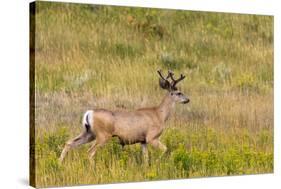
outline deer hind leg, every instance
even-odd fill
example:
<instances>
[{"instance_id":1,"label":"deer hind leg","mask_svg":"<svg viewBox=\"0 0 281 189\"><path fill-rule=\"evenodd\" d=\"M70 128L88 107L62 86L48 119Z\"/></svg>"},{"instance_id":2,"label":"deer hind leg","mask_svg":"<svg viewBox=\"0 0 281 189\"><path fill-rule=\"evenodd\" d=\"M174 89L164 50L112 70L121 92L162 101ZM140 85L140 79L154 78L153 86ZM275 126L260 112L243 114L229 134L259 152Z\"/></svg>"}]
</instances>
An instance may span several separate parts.
<instances>
[{"instance_id":1,"label":"deer hind leg","mask_svg":"<svg viewBox=\"0 0 281 189\"><path fill-rule=\"evenodd\" d=\"M82 133L73 139L69 140L66 144L63 150L59 159L60 162L62 162L66 155L68 151L83 144L90 142L95 139L94 135L92 133L86 132L84 132Z\"/></svg>"},{"instance_id":2,"label":"deer hind leg","mask_svg":"<svg viewBox=\"0 0 281 189\"><path fill-rule=\"evenodd\" d=\"M90 149L88 150L89 154L89 159L91 162L96 153L97 149L101 147L106 144L106 143L110 138L112 136L109 136L105 137L98 137L92 145Z\"/></svg>"}]
</instances>

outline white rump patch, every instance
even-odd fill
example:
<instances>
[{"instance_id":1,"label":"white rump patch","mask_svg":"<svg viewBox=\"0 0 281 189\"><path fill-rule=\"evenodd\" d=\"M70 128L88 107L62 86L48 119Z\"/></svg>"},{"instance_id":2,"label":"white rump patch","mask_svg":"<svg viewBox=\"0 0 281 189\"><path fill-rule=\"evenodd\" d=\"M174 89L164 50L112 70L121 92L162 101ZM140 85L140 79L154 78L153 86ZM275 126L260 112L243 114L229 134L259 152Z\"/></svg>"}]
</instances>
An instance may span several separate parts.
<instances>
[{"instance_id":1,"label":"white rump patch","mask_svg":"<svg viewBox=\"0 0 281 189\"><path fill-rule=\"evenodd\" d=\"M90 127L94 126L93 125L93 121L94 121L93 117L94 115L94 111L92 110L88 110L88 112L87 110L85 114L84 114L82 123L84 127L86 124L91 126Z\"/></svg>"}]
</instances>

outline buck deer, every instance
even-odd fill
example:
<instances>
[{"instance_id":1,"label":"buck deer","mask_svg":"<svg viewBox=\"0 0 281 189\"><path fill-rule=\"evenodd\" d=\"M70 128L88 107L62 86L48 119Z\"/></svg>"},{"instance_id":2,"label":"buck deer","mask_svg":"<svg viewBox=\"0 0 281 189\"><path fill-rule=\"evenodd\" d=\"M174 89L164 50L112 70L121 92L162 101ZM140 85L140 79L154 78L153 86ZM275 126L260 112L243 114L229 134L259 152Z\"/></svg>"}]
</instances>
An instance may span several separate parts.
<instances>
[{"instance_id":1,"label":"buck deer","mask_svg":"<svg viewBox=\"0 0 281 189\"><path fill-rule=\"evenodd\" d=\"M174 79L174 74L170 70L165 78L162 74L160 69L158 70L160 87L168 91L159 106L154 107L137 109L137 110L129 112L115 111L100 109L88 110L83 117L83 130L81 134L75 138L67 142L62 152L59 160L61 163L69 150L80 145L91 142L91 141L95 140L94 142L88 151L90 160L94 157L98 148L103 146L111 137L118 137L122 146L137 143L141 143L143 155L147 159L148 155L147 144L151 144L153 147L160 148L165 154L167 147L160 142L159 138L161 135L164 128L164 124L168 118L172 109L177 101L184 104L189 103L189 99L181 92L177 89L176 85L186 77L182 75L177 79Z\"/></svg>"}]
</instances>

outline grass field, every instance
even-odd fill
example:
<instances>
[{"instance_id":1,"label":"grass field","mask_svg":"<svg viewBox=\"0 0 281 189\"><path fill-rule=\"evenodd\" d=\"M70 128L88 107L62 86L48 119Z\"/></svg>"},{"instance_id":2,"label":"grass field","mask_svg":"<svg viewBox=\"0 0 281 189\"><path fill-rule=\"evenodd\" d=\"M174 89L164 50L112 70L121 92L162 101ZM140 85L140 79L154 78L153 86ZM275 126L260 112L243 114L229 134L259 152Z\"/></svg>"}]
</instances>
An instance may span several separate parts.
<instances>
[{"instance_id":1,"label":"grass field","mask_svg":"<svg viewBox=\"0 0 281 189\"><path fill-rule=\"evenodd\" d=\"M124 182L214 176L266 173L273 172L273 17L263 16L149 9L37 2L36 15L35 58L36 136L35 156L36 160L36 186L51 186ZM160 151L149 147L149 166L143 163L140 145L127 146L122 150L115 138L96 153L93 165L89 163L87 151L91 144L84 145L68 154L63 164L58 164L58 158L66 141L80 133L82 116L87 109L104 108L114 110L125 108L129 110L159 104L165 93L158 85L158 76L156 72L158 68L166 71L171 68L176 74L183 73L188 77L181 83L181 89L192 101L186 105L177 105L160 139L168 148L168 153L159 160Z\"/></svg>"}]
</instances>

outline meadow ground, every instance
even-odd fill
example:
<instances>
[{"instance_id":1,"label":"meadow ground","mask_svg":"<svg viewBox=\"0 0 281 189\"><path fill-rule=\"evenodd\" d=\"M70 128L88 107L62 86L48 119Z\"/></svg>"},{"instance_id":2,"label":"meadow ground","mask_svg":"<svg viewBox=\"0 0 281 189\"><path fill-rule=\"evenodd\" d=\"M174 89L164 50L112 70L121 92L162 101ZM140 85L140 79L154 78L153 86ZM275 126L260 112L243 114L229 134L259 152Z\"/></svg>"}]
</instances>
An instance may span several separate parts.
<instances>
[{"instance_id":1,"label":"meadow ground","mask_svg":"<svg viewBox=\"0 0 281 189\"><path fill-rule=\"evenodd\" d=\"M266 173L273 172L273 17L263 16L151 9L37 2L36 6L35 65L35 92L36 102L35 127L36 186L53 186L106 183L198 177ZM58 164L58 158L65 142L81 132L81 121L83 113L87 110L99 107L113 110L125 108L129 110L159 104L165 93L158 85L158 75L155 71L160 68L166 71L171 68L176 74L183 73L188 77L180 83L181 89L192 101L186 105L177 105L160 139L168 148L168 153L159 160L160 151L149 146L149 166L143 163L140 145L127 146L122 150L115 138L99 151L94 158L95 164L91 165L88 160L87 150L91 144L84 145L68 154L63 164Z\"/></svg>"}]
</instances>

